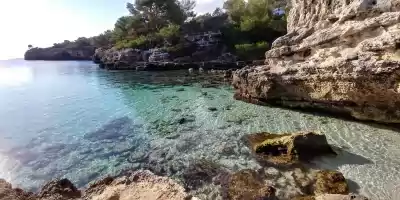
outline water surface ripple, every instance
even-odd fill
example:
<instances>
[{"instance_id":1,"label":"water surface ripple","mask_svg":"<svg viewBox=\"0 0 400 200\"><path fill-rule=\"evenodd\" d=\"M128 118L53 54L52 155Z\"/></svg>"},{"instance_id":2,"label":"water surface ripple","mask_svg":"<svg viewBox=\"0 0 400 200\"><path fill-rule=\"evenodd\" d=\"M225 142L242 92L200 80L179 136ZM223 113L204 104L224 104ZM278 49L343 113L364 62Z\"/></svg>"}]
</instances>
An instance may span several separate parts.
<instances>
[{"instance_id":1,"label":"water surface ripple","mask_svg":"<svg viewBox=\"0 0 400 200\"><path fill-rule=\"evenodd\" d=\"M26 189L36 190L43 183L55 177L67 177L81 187L98 178L107 174L117 174L128 168L146 168L150 165L161 173L178 178L190 163L200 159L215 162L232 171L248 168L261 168L252 158L240 138L244 135L262 131L275 132L290 132L304 130L316 131L326 134L330 144L334 146L339 155L334 158L322 158L311 163L317 168L327 168L341 171L349 181L352 190L374 199L385 200L395 199L400 196L400 133L387 127L356 122L278 108L262 107L237 101L232 98L233 91L230 86L204 75L190 75L186 72L110 72L99 70L96 65L89 62L27 62L18 60L0 62L0 177ZM209 193L206 198L217 198L219 195L203 189L198 192Z\"/></svg>"}]
</instances>

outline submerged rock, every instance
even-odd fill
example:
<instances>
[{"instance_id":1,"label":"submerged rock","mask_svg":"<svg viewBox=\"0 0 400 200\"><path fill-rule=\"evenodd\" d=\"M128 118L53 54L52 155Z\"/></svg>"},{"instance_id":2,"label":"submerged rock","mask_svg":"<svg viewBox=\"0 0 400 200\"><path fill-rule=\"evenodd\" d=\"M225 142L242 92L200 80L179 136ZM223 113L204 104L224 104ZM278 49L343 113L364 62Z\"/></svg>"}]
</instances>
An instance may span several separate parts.
<instances>
[{"instance_id":1,"label":"submerged rock","mask_svg":"<svg viewBox=\"0 0 400 200\"><path fill-rule=\"evenodd\" d=\"M247 169L249 170L243 170L227 176L222 182L222 191L224 199L235 200L255 200L259 199L266 200L277 200L277 197L275 195L275 190L273 187L266 185L264 181L256 171Z\"/></svg>"},{"instance_id":2,"label":"submerged rock","mask_svg":"<svg viewBox=\"0 0 400 200\"><path fill-rule=\"evenodd\" d=\"M276 40L266 55L265 65L244 68L235 72L233 76L233 85L236 90L235 98L249 102L261 104L274 104L292 108L309 109L316 109L343 115L348 115L360 120L371 120L386 123L400 123L400 91L399 87L400 77L400 8L398 0L380 0L317 1L313 3L301 0L291 0L292 7L288 19L288 33Z\"/></svg>"},{"instance_id":3,"label":"submerged rock","mask_svg":"<svg viewBox=\"0 0 400 200\"><path fill-rule=\"evenodd\" d=\"M301 133L289 134L281 134L259 133L245 136L244 139L247 144L253 153L260 162L265 162L280 165L291 165L299 162L300 161L308 161L318 156L329 155L334 155L336 154L329 145L326 139L325 135L322 135L311 132L304 133L300 132Z\"/></svg>"},{"instance_id":4,"label":"submerged rock","mask_svg":"<svg viewBox=\"0 0 400 200\"><path fill-rule=\"evenodd\" d=\"M347 194L349 193L349 189L346 180L341 172L324 170L317 173L317 176L314 193L317 194Z\"/></svg>"}]
</instances>

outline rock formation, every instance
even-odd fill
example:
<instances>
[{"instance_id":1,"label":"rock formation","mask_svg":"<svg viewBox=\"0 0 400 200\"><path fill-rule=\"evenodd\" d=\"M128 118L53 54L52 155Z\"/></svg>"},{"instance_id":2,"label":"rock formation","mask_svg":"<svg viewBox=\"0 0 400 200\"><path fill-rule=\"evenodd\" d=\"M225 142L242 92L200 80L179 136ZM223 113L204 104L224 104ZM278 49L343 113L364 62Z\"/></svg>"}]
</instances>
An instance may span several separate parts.
<instances>
[{"instance_id":1,"label":"rock formation","mask_svg":"<svg viewBox=\"0 0 400 200\"><path fill-rule=\"evenodd\" d=\"M283 134L260 133L248 135L243 138L256 158L259 162L264 163L287 166L298 163L301 161L309 161L316 157L324 155L335 155L335 153L329 145L326 139L325 135L316 134L312 132L305 133Z\"/></svg>"},{"instance_id":2,"label":"rock formation","mask_svg":"<svg viewBox=\"0 0 400 200\"><path fill-rule=\"evenodd\" d=\"M169 178L157 176L149 171L136 171L117 178L107 177L94 183L87 189L83 191L79 191L68 179L59 179L51 181L44 186L38 194L28 193L20 189L13 189L10 183L0 179L0 199L5 200L117 200L128 200L132 199L143 200L185 200L196 199L187 194L184 188Z\"/></svg>"},{"instance_id":3,"label":"rock formation","mask_svg":"<svg viewBox=\"0 0 400 200\"><path fill-rule=\"evenodd\" d=\"M95 47L89 46L85 46L87 47L65 48L58 48L54 47L44 48L33 48L29 50L25 53L24 58L26 60L51 60L55 61L62 60L91 60L93 55L95 51Z\"/></svg>"},{"instance_id":4,"label":"rock formation","mask_svg":"<svg viewBox=\"0 0 400 200\"><path fill-rule=\"evenodd\" d=\"M265 65L245 68L236 72L233 78L233 84L236 90L235 98L253 103L266 104L275 104L287 107L316 109L336 113L348 115L360 120L370 120L385 123L400 123L400 1L396 0L327 0L315 1L291 0L292 7L288 19L288 34L276 40L266 55Z\"/></svg>"}]
</instances>

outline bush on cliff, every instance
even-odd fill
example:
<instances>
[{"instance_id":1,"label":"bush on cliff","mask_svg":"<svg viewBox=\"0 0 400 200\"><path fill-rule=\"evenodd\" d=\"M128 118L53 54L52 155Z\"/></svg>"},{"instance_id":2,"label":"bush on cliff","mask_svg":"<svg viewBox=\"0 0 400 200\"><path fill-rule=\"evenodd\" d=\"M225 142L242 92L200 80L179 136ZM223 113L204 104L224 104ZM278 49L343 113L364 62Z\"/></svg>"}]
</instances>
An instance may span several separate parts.
<instances>
[{"instance_id":1,"label":"bush on cliff","mask_svg":"<svg viewBox=\"0 0 400 200\"><path fill-rule=\"evenodd\" d=\"M262 59L264 58L264 54L268 49L269 46L267 42L257 42L259 43L247 44L241 44L235 45L236 53L238 56L240 60L253 60Z\"/></svg>"}]
</instances>

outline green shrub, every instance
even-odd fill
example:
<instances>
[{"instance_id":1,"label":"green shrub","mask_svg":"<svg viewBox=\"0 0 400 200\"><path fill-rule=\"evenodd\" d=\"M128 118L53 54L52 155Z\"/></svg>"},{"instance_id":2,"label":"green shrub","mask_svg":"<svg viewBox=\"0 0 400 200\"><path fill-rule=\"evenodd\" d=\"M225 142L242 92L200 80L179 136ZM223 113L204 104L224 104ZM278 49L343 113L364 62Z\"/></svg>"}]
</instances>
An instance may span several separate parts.
<instances>
[{"instance_id":1,"label":"green shrub","mask_svg":"<svg viewBox=\"0 0 400 200\"><path fill-rule=\"evenodd\" d=\"M267 51L269 46L267 42L256 42L258 43L248 44L239 44L235 45L236 54L237 54L240 60L252 60L263 59L264 57L265 52Z\"/></svg>"},{"instance_id":2,"label":"green shrub","mask_svg":"<svg viewBox=\"0 0 400 200\"><path fill-rule=\"evenodd\" d=\"M161 29L160 29L158 33L156 33L157 36L162 38L166 38L179 37L180 33L180 26L178 25L172 24L170 25L165 27Z\"/></svg>"}]
</instances>

